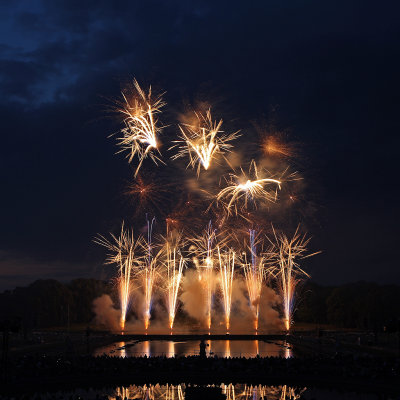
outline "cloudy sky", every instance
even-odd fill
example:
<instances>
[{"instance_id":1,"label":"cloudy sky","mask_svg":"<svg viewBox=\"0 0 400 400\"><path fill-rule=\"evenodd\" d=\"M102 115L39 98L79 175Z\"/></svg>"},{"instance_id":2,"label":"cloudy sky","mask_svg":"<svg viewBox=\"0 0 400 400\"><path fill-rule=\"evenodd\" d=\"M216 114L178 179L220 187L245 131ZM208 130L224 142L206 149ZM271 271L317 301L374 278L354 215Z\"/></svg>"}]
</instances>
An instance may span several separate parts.
<instances>
[{"instance_id":1,"label":"cloudy sky","mask_svg":"<svg viewBox=\"0 0 400 400\"><path fill-rule=\"evenodd\" d=\"M0 3L0 107L1 125L0 290L48 277L64 280L82 276L105 276L100 264L104 253L91 242L95 234L116 229L131 207L121 194L127 181L132 178L132 170L122 155L115 155L115 143L108 136L119 128L118 122L106 112L111 100L119 96L121 85L133 78L166 92L170 115L199 98L207 100L232 127L240 130L249 143L255 141L254 122L272 120L301 146L303 175L308 184L307 214L301 217L314 238L313 247L324 252L310 264L315 281L327 284L363 280L400 283L397 261L398 212L399 87L400 51L397 1L348 1L118 1L5 0Z\"/></svg>"}]
</instances>

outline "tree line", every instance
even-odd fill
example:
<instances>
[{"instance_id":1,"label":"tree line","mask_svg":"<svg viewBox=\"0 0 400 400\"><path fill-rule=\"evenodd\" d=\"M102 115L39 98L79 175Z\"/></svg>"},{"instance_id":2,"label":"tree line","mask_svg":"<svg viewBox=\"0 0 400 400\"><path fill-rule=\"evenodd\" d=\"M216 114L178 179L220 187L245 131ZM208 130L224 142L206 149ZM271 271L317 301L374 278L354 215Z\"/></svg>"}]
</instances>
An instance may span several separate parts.
<instances>
[{"instance_id":1,"label":"tree line","mask_svg":"<svg viewBox=\"0 0 400 400\"><path fill-rule=\"evenodd\" d=\"M394 285L380 285L375 283L359 282L336 286L325 286L309 281L303 286L299 295L294 317L296 322L301 322L330 325L340 328L351 328L375 330L397 330L400 317L400 286ZM27 330L39 328L58 327L64 328L76 324L90 324L94 319L93 306L93 300L104 294L110 295L116 305L118 297L114 285L105 281L93 279L75 279L68 283L62 283L55 280L38 280L26 287L20 287L0 293L0 322L11 318L19 320L22 328Z\"/></svg>"}]
</instances>

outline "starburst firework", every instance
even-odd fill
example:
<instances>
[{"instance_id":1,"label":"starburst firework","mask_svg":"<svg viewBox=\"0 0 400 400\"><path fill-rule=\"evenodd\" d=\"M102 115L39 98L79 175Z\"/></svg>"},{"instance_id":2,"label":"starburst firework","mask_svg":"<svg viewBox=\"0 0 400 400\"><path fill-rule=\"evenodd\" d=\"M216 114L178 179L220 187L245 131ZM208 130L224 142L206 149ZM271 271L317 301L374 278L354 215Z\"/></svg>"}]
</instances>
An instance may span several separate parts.
<instances>
[{"instance_id":1,"label":"starburst firework","mask_svg":"<svg viewBox=\"0 0 400 400\"><path fill-rule=\"evenodd\" d=\"M132 93L126 93L122 92L123 100L117 104L117 110L123 117L123 122L125 126L121 131L117 139L120 150L117 152L128 152L127 157L130 163L136 155L139 161L135 171L135 178L145 158L150 157L154 163L162 162L160 155L158 139L158 135L161 131L162 127L158 125L158 121L156 117L160 112L165 103L162 99L162 95L152 98L152 91L150 86L147 94L143 91L135 79L133 83L134 89Z\"/></svg>"},{"instance_id":2,"label":"starburst firework","mask_svg":"<svg viewBox=\"0 0 400 400\"><path fill-rule=\"evenodd\" d=\"M257 167L256 163L253 159L250 164L249 172L247 175L241 167L241 175L229 174L226 180L228 186L221 190L216 197L217 201L223 204L227 211L228 215L232 213L238 214L238 212L247 209L250 200L256 207L256 200L263 200L272 202L276 201L277 195L277 189L281 189L281 181L273 178L265 178L261 177L261 172ZM276 189L271 191L266 188L273 184Z\"/></svg>"},{"instance_id":3,"label":"starburst firework","mask_svg":"<svg viewBox=\"0 0 400 400\"><path fill-rule=\"evenodd\" d=\"M199 176L201 166L207 171L210 167L212 162L218 155L222 155L230 150L233 146L230 142L239 136L238 132L226 134L220 129L222 125L222 119L219 122L213 121L210 108L205 114L201 113L195 113L196 121L194 124L185 124L179 125L180 137L171 148L178 147L178 152L171 159L175 159L189 155L189 160L188 167L197 168L197 173Z\"/></svg>"}]
</instances>

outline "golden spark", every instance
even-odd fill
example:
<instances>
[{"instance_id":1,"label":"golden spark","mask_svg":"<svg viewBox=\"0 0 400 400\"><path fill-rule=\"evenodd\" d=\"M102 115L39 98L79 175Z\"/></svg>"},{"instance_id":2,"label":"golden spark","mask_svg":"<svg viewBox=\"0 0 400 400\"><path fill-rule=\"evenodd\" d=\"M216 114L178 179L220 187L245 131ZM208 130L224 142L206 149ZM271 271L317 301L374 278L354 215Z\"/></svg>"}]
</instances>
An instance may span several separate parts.
<instances>
[{"instance_id":1,"label":"golden spark","mask_svg":"<svg viewBox=\"0 0 400 400\"><path fill-rule=\"evenodd\" d=\"M196 120L195 124L185 124L179 125L180 133L179 138L171 148L178 147L178 152L171 159L175 159L189 155L189 160L188 167L197 168L197 173L199 176L201 166L207 171L210 167L212 162L218 155L222 155L230 150L233 146L230 142L240 136L238 132L226 134L221 130L222 120L218 122L213 121L210 109L204 114L199 112L195 112Z\"/></svg>"},{"instance_id":2,"label":"golden spark","mask_svg":"<svg viewBox=\"0 0 400 400\"><path fill-rule=\"evenodd\" d=\"M160 112L165 103L162 99L162 95L156 96L153 100L151 86L147 94L143 91L136 80L133 81L134 87L133 93L126 94L122 91L123 101L118 103L117 110L123 117L124 128L120 130L120 135L117 139L120 149L117 153L127 151L128 162L132 162L133 158L137 155L139 162L136 168L135 175L136 176L144 160L149 156L155 163L162 162L159 156L161 154L159 150L158 135L161 131L163 127L158 126L158 121L156 117Z\"/></svg>"}]
</instances>

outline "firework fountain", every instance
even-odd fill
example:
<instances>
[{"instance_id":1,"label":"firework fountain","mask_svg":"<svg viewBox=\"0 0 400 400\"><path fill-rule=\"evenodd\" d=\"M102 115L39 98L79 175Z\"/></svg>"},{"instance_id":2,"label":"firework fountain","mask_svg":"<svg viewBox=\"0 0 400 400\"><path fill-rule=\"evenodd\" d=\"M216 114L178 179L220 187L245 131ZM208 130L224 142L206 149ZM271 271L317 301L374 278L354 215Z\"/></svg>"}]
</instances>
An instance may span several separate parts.
<instances>
[{"instance_id":1,"label":"firework fountain","mask_svg":"<svg viewBox=\"0 0 400 400\"><path fill-rule=\"evenodd\" d=\"M249 231L249 238L250 244L249 248L251 256L251 261L247 262L246 254L244 254L245 260L243 266L247 288L250 302L250 307L254 316L254 327L257 333L258 329L259 313L261 294L265 274L263 257L257 256L256 235L255 230L251 229Z\"/></svg>"},{"instance_id":2,"label":"firework fountain","mask_svg":"<svg viewBox=\"0 0 400 400\"><path fill-rule=\"evenodd\" d=\"M153 248L152 239L153 225L155 221L155 217L151 221L147 219L147 240L143 240L143 245L146 256L144 261L142 264L142 277L143 281L144 301L144 325L146 332L149 326L151 315L152 299L154 286L157 275L158 257L159 253L154 256L154 252Z\"/></svg>"},{"instance_id":3,"label":"firework fountain","mask_svg":"<svg viewBox=\"0 0 400 400\"><path fill-rule=\"evenodd\" d=\"M109 250L108 258L107 258L106 263L111 264L116 264L118 271L117 283L121 307L120 326L121 330L125 330L126 317L131 298L133 270L134 266L140 264L140 259L136 255L136 251L138 246L138 242L134 238L133 232L124 229L124 224L122 224L121 232L118 237L112 234L111 235L111 240L106 239L105 237L100 235L96 238L95 242L103 246Z\"/></svg>"},{"instance_id":4,"label":"firework fountain","mask_svg":"<svg viewBox=\"0 0 400 400\"><path fill-rule=\"evenodd\" d=\"M292 317L294 309L295 295L295 290L302 277L310 277L308 273L301 269L297 260L307 258L319 253L307 254L307 246L310 240L305 234L300 234L298 226L293 236L289 238L284 234L276 234L274 229L274 241L270 241L271 247L268 253L272 263L268 270L271 276L275 278L282 296L283 306L284 322L286 330L289 331L292 323Z\"/></svg>"},{"instance_id":5,"label":"firework fountain","mask_svg":"<svg viewBox=\"0 0 400 400\"><path fill-rule=\"evenodd\" d=\"M165 217L167 232L161 243L153 243L153 230L156 218L147 221L147 235L134 238L133 232L125 229L123 224L119 237L112 234L110 241L100 234L95 241L108 249L109 253L105 263L117 265L117 282L121 312L120 328L124 330L132 296L132 281L138 282L143 294L143 309L135 313L142 316L146 333L149 327L155 292L158 288L163 290L170 329L172 333L182 291L184 268L197 269L197 275L204 294L203 298L206 323L209 333L212 325L213 300L223 306L226 332L230 331L234 279L236 275L245 282L255 331L259 331L261 294L265 283L273 280L281 295L283 320L286 330L290 329L294 310L295 290L301 280L310 276L299 266L299 260L314 254L306 255L306 250L309 240L297 230L290 240L284 233L276 233L274 228L272 240L263 234L270 229L263 221L273 221L268 214L271 205L279 204L278 194L282 193L296 173L286 176L287 166L280 165L272 173L267 170L265 158L281 157L288 161L293 154L292 146L284 143L281 136L264 137L261 147L264 158L258 159L251 157L247 169L232 160L238 160L233 144L240 136L238 132L226 133L222 130L222 119L213 120L210 108L205 112L195 111L177 126L178 138L170 141L170 149L176 152L169 157L174 164L184 157L188 158L187 168L195 169L196 184L189 186L181 182L157 183L162 175L150 180L138 173L148 158L156 165L167 164L161 159L159 135L165 127L161 125L158 118L165 104L161 95L154 96L150 87L145 93L135 79L131 89L122 91L122 100L116 103L116 112L122 117L123 127L117 136L118 152L126 152L129 163L137 159L132 180L124 192L135 199L135 217L140 212L148 212L152 208ZM186 212L179 201L174 210L166 211L168 201L174 197L167 195L171 187L179 187L180 197L185 189L197 188L191 193L196 200L184 204L194 208L192 214ZM239 232L247 232L249 238L244 241L245 245L233 248L229 241ZM164 174L171 178L181 176L182 167L178 172ZM217 276L221 293L221 297L214 296L217 282ZM196 230L205 225L208 221L207 229L199 235ZM170 230L171 221L180 230ZM270 246L265 253L264 239ZM214 229L212 220L219 230Z\"/></svg>"},{"instance_id":6,"label":"firework fountain","mask_svg":"<svg viewBox=\"0 0 400 400\"><path fill-rule=\"evenodd\" d=\"M232 301L232 295L233 281L235 266L235 250L228 248L230 249L221 250L219 246L217 249L219 266L220 278L220 282L222 293L225 316L226 330L229 334L230 324L231 307Z\"/></svg>"},{"instance_id":7,"label":"firework fountain","mask_svg":"<svg viewBox=\"0 0 400 400\"><path fill-rule=\"evenodd\" d=\"M206 302L206 318L208 330L210 331L212 318L212 306L214 282L213 276L214 272L215 245L216 239L216 231L213 230L211 220L206 230L206 232L193 240L195 247L195 251L196 255L194 259L194 262L198 270L199 279L202 283L204 289Z\"/></svg>"},{"instance_id":8,"label":"firework fountain","mask_svg":"<svg viewBox=\"0 0 400 400\"><path fill-rule=\"evenodd\" d=\"M166 303L169 316L169 326L172 331L177 309L177 305L178 295L181 283L185 261L178 246L181 240L181 236L173 232L168 234L165 240L164 257L164 281L166 285Z\"/></svg>"}]
</instances>

